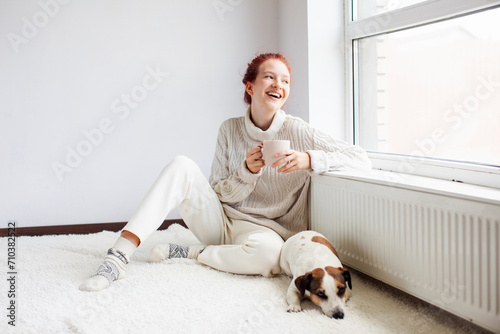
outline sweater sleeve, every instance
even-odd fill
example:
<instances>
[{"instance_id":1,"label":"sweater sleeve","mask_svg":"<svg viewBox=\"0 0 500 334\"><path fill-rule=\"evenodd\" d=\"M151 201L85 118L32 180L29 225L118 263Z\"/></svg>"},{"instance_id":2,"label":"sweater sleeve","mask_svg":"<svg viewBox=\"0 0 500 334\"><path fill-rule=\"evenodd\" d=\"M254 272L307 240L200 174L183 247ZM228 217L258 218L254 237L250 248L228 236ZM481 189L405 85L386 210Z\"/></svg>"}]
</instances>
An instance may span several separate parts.
<instances>
[{"instance_id":1,"label":"sweater sleeve","mask_svg":"<svg viewBox=\"0 0 500 334\"><path fill-rule=\"evenodd\" d=\"M224 123L219 130L215 154L210 177L210 184L218 196L221 202L231 205L242 201L250 195L254 189L257 181L263 172L261 171L255 175L247 169L245 159L229 155L229 147L228 134ZM241 159L242 161L231 174L230 167L231 159ZM243 156L247 155L245 151Z\"/></svg>"},{"instance_id":2,"label":"sweater sleeve","mask_svg":"<svg viewBox=\"0 0 500 334\"><path fill-rule=\"evenodd\" d=\"M358 146L349 144L343 141L333 139L328 135L317 129L311 128L312 131L313 149L306 152L311 156L311 167L314 173L323 173L328 171L357 170L367 170L371 169L371 163L365 150Z\"/></svg>"}]
</instances>

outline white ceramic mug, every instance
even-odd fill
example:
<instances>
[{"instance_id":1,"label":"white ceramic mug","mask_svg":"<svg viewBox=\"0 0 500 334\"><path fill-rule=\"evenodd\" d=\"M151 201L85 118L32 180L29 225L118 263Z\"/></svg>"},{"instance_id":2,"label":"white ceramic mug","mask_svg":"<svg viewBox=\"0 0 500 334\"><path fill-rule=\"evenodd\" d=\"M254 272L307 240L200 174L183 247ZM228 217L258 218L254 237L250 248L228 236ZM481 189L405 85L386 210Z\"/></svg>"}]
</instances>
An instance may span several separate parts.
<instances>
[{"instance_id":1,"label":"white ceramic mug","mask_svg":"<svg viewBox=\"0 0 500 334\"><path fill-rule=\"evenodd\" d=\"M280 152L286 150L290 149L290 140L263 140L263 157L266 166L270 166L283 157L283 156L276 158L275 155Z\"/></svg>"}]
</instances>

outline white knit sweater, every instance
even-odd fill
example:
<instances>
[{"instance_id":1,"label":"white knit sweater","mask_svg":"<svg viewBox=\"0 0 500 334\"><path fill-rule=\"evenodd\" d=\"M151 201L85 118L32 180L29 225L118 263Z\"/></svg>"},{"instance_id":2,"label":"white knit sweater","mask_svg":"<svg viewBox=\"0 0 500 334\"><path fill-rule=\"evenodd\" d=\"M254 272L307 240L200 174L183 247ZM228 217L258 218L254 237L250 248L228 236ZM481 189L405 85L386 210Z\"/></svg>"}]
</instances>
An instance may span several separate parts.
<instances>
[{"instance_id":1,"label":"white knit sweater","mask_svg":"<svg viewBox=\"0 0 500 334\"><path fill-rule=\"evenodd\" d=\"M296 233L309 228L308 201L308 190L312 173L321 173L331 170L366 170L372 167L364 149L341 141L335 140L326 134L314 128L299 118L287 115L281 110L276 113L269 129L264 131L255 126L250 119L250 107L244 117L232 118L222 124L219 130L216 150L210 177L210 184L218 195L227 216L231 219L244 220L268 227L280 234L285 240ZM311 171L295 171L287 174L277 173L277 168L263 167L259 173L254 174L247 169L245 162L247 152L258 145L264 140L276 140L279 139L290 140L291 149L303 152L308 152L311 158Z\"/></svg>"}]
</instances>

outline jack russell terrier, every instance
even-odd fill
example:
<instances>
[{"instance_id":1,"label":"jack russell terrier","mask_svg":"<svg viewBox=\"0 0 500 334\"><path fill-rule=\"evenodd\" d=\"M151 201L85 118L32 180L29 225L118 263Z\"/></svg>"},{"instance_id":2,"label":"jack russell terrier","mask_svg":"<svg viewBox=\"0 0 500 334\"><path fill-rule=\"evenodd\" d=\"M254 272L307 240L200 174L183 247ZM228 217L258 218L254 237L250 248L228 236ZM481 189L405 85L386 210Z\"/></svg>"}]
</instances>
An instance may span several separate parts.
<instances>
[{"instance_id":1,"label":"jack russell terrier","mask_svg":"<svg viewBox=\"0 0 500 334\"><path fill-rule=\"evenodd\" d=\"M349 271L343 268L336 251L329 241L320 233L312 231L302 231L291 237L284 243L280 259L280 266L287 275L293 278L286 295L286 299L289 306L287 311L296 312L301 311L301 299L308 298L315 304L321 307L323 313L336 319L344 319L344 306L352 288L351 277Z\"/></svg>"}]
</instances>

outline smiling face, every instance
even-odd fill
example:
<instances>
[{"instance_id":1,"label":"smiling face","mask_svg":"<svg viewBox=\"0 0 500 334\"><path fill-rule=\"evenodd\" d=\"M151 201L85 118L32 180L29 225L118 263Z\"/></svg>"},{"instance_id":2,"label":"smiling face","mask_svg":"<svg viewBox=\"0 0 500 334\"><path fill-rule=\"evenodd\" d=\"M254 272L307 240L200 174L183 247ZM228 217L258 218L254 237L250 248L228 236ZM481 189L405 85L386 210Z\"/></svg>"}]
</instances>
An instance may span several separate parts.
<instances>
[{"instance_id":1,"label":"smiling face","mask_svg":"<svg viewBox=\"0 0 500 334\"><path fill-rule=\"evenodd\" d=\"M279 60L275 59L270 59L263 62L259 67L258 74L253 82L247 82L246 86L246 90L251 97L251 104L252 110L259 110L259 111L273 114L281 108L287 99L290 91L290 74L285 64Z\"/></svg>"}]
</instances>

